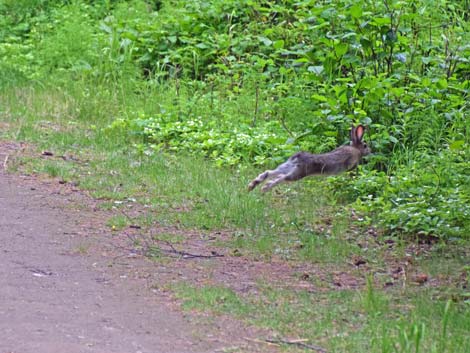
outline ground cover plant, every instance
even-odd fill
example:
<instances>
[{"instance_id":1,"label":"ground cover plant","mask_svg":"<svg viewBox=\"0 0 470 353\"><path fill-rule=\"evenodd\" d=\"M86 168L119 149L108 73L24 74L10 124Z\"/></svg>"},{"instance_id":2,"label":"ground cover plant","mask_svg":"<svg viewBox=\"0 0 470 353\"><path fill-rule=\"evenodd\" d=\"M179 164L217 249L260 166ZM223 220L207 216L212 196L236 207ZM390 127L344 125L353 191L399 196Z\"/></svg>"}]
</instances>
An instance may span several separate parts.
<instances>
[{"instance_id":1,"label":"ground cover plant","mask_svg":"<svg viewBox=\"0 0 470 353\"><path fill-rule=\"evenodd\" d=\"M24 159L16 166L24 171L43 172L89 190L92 195L113 206L139 202L150 210L141 223L177 224L188 229L229 230L232 239L222 244L244 254L327 265L349 263L359 255L369 264L387 262L382 246L394 242L395 258L406 255L409 246L420 242L437 244L427 253L433 261L448 249L449 280L404 292L383 290L377 277L362 290L327 295L316 303L310 292L278 293L268 285L259 287L273 307L280 308L278 317L256 298L232 293L230 288L206 288L221 304L220 310L247 317L246 312L260 312L249 319L288 334L306 335L335 351L418 352L466 352L469 344L461 327L468 327L468 260L455 247L467 248L470 228L470 181L468 103L470 64L468 1L252 1L122 1L110 2L21 0L0 2L0 109L3 137L34 143L40 151L53 151L53 157ZM374 152L354 175L314 179L284 186L270 195L246 194L246 185L262 168L275 166L296 151L325 152L347 142L352 123L368 125L366 137ZM293 309L306 314L315 309L326 323L307 327L297 325ZM193 293L190 286L174 289L189 306L207 305L203 296ZM353 324L328 323L336 309L338 318L361 313ZM129 220L121 214L109 222L111 228L124 228ZM417 266L441 276L424 255ZM452 294L443 290L451 281Z\"/></svg>"}]
</instances>

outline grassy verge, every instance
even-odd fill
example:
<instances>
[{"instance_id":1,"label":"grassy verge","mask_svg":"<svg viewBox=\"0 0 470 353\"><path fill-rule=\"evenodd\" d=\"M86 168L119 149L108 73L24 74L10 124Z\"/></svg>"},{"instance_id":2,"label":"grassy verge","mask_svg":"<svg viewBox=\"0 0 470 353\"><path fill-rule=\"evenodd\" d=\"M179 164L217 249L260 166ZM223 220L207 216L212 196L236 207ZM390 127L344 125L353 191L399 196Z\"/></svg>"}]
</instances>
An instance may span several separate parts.
<instances>
[{"instance_id":1,"label":"grassy verge","mask_svg":"<svg viewBox=\"0 0 470 353\"><path fill-rule=\"evenodd\" d=\"M109 124L118 116L140 110L150 110L161 92L156 91L144 96L102 87L91 88L77 83L66 89L35 88L19 88L3 91L0 96L1 139L25 141L34 145L33 153L9 162L10 171L43 173L77 185L102 201L102 207L119 207L124 210L127 204L140 204L145 211L139 218L129 219L118 212L107 222L112 229L123 229L134 221L148 228L155 224L204 231L224 230L229 236L219 240L219 246L241 249L250 259L275 257L298 263L313 264L327 272L335 266L368 284L354 289L334 289L329 286L335 280L330 278L318 282L314 272L309 280L317 290L309 291L274 285L275 278L256 284L257 293L239 293L226 283L203 286L177 285L173 289L186 308L229 314L272 329L284 337L305 338L335 352L466 352L470 349L467 332L470 325L467 294L469 282L468 258L464 247L457 249L437 246L419 256L420 249L412 249L394 240L373 237L350 227L350 215L337 206L325 186L326 180L317 178L282 187L267 195L245 192L248 181L260 171L252 167L220 168L205 159L165 153L148 154L132 147L138 138L118 129L108 129ZM182 242L178 235L165 234L165 241ZM425 272L431 279L423 282L412 278ZM365 262L368 266L362 271L356 257ZM47 150L51 155L40 155Z\"/></svg>"},{"instance_id":2,"label":"grassy verge","mask_svg":"<svg viewBox=\"0 0 470 353\"><path fill-rule=\"evenodd\" d=\"M256 295L240 296L226 288L216 287L195 288L182 285L176 288L177 295L183 302L185 308L190 309L205 310L209 307L215 312L234 315L261 326L274 329L280 337L305 340L333 352L466 352L470 346L470 339L467 334L470 323L470 312L450 301L437 301L432 297L442 289L403 289L384 291L374 287L371 280L363 290L346 290L321 293L311 293L304 291L295 291L263 286Z\"/></svg>"}]
</instances>

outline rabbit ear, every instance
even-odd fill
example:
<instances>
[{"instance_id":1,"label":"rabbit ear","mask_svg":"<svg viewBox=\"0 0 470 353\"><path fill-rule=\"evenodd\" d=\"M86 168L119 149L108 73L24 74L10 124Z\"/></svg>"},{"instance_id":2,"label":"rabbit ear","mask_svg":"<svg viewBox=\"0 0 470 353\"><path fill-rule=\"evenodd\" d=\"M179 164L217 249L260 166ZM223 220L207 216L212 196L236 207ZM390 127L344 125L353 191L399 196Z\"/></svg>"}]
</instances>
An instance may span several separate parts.
<instances>
[{"instance_id":1,"label":"rabbit ear","mask_svg":"<svg viewBox=\"0 0 470 353\"><path fill-rule=\"evenodd\" d=\"M355 129L355 137L357 142L361 141L363 137L365 130L364 126L362 125L358 125Z\"/></svg>"},{"instance_id":2,"label":"rabbit ear","mask_svg":"<svg viewBox=\"0 0 470 353\"><path fill-rule=\"evenodd\" d=\"M350 135L350 139L352 143L355 143L356 141L356 129L354 125L351 126Z\"/></svg>"}]
</instances>

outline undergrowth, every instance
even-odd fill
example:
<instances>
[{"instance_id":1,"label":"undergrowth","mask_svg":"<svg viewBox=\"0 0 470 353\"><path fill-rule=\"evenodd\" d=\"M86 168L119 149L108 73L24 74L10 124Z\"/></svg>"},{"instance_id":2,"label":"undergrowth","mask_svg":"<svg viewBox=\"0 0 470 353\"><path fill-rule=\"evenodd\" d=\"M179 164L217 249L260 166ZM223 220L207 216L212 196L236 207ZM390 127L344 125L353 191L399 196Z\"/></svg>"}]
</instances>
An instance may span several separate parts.
<instances>
[{"instance_id":1,"label":"undergrowth","mask_svg":"<svg viewBox=\"0 0 470 353\"><path fill-rule=\"evenodd\" d=\"M48 2L23 0L19 2L5 1L0 6L2 16L0 73L2 87L13 87L32 81L68 90L72 81L79 83L71 96L88 103L69 115L87 119L93 114L108 122L108 127L98 124L103 134L119 132L131 137L127 146L141 154L158 153L163 149L213 159L217 164L243 168L246 163L271 167L299 149L322 153L347 142L350 124L360 122L369 126L367 137L374 152L354 186L354 193L339 195L343 200L361 199L360 210L386 233L412 235L419 233L443 238L467 236L466 207L470 192L466 184L466 165L462 162L468 154L469 132L467 120L469 80L468 1L414 2L391 0L382 2L343 0L333 6L330 1L210 1L147 3L143 0L91 3L79 1ZM458 196L449 195L456 182ZM346 190L352 184L340 182ZM401 195L403 189L411 189L407 195ZM376 185L372 191L364 185Z\"/></svg>"}]
</instances>

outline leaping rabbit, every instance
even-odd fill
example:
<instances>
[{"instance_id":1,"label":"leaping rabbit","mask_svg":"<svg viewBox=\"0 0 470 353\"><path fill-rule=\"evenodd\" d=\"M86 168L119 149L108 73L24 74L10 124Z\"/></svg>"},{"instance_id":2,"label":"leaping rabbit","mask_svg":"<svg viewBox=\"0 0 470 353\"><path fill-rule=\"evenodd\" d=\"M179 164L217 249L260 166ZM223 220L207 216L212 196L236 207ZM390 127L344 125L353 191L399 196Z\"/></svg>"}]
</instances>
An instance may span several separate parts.
<instances>
[{"instance_id":1,"label":"leaping rabbit","mask_svg":"<svg viewBox=\"0 0 470 353\"><path fill-rule=\"evenodd\" d=\"M330 152L319 154L313 154L306 152L299 152L293 155L285 162L273 170L268 170L262 173L249 184L248 191L252 190L258 185L268 179L272 179L262 187L262 191L265 192L282 182L287 181L296 181L310 175L333 175L354 169L359 163L362 157L371 153L370 148L362 140L365 130L363 124L356 127L352 126L350 133L351 140L350 145L340 147Z\"/></svg>"}]
</instances>

